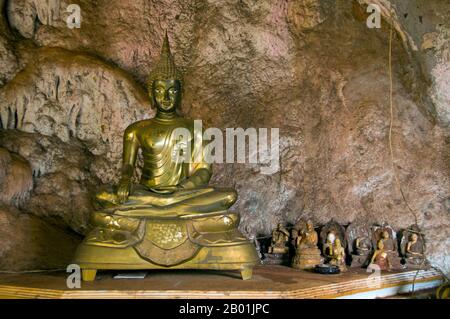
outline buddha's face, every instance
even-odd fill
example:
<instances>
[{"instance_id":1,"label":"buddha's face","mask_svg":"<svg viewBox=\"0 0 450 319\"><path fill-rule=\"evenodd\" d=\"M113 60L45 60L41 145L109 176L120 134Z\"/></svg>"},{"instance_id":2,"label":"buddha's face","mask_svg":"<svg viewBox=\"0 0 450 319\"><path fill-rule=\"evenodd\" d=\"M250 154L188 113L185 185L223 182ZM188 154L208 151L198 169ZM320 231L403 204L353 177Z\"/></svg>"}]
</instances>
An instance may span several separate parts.
<instances>
[{"instance_id":1,"label":"buddha's face","mask_svg":"<svg viewBox=\"0 0 450 319\"><path fill-rule=\"evenodd\" d=\"M165 112L171 112L175 110L179 103L181 95L181 86L180 81L176 80L167 80L163 81L161 80L157 80L153 82L152 93L156 108L160 111Z\"/></svg>"},{"instance_id":2,"label":"buddha's face","mask_svg":"<svg viewBox=\"0 0 450 319\"><path fill-rule=\"evenodd\" d=\"M382 239L388 239L389 237L389 233L387 231L383 231L381 235Z\"/></svg>"}]
</instances>

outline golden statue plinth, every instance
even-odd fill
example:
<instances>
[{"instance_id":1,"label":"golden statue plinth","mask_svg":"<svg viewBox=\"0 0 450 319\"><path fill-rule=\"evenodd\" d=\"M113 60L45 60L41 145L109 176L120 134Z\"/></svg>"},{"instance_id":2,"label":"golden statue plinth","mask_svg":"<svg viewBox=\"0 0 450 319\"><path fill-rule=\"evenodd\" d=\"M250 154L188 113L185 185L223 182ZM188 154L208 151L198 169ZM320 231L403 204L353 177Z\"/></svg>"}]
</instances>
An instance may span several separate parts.
<instances>
[{"instance_id":1,"label":"golden statue plinth","mask_svg":"<svg viewBox=\"0 0 450 319\"><path fill-rule=\"evenodd\" d=\"M127 269L195 269L240 270L243 279L251 278L253 266L260 262L255 248L238 230L239 215L228 210L238 198L234 189L220 189L208 186L212 171L211 165L205 159L203 142L199 135L203 134L194 129L194 121L183 118L175 112L181 100L182 78L173 61L166 34L163 46L160 61L150 75L149 84L150 97L158 110L154 118L133 123L126 130L124 135L122 175L118 185L104 190L96 195L96 203L100 210L93 213L91 218L94 228L79 247L74 262L81 266L83 280L94 280L97 270L108 269L122 270ZM131 182L139 148L143 152L144 164L140 184L134 186ZM181 128L190 133L189 152L180 148L180 139L176 132ZM189 161L175 159L182 153L189 154Z\"/></svg>"}]
</instances>

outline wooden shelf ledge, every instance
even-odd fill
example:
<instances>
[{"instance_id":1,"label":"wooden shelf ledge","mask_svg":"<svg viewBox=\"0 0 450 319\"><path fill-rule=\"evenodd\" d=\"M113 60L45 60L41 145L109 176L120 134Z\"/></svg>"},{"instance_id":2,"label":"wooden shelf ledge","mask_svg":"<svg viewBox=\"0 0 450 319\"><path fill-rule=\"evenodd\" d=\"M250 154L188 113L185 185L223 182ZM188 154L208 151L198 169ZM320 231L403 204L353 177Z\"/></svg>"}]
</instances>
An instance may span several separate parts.
<instances>
[{"instance_id":1,"label":"wooden shelf ledge","mask_svg":"<svg viewBox=\"0 0 450 319\"><path fill-rule=\"evenodd\" d=\"M81 282L81 288L68 289L66 282L68 273L0 274L0 298L21 298L68 299L151 298L198 298L202 299L221 298L254 299L291 298L296 299L309 298L370 298L385 297L412 291L413 284L415 291L437 287L442 283L442 277L437 271L433 270L386 272L377 277L363 269L350 269L348 272L336 275L322 275L282 266L259 266L254 269L253 279L242 281L238 272L228 271L171 270L149 271L145 279L114 279L113 275L118 272L99 272L98 279L93 282Z\"/></svg>"}]
</instances>

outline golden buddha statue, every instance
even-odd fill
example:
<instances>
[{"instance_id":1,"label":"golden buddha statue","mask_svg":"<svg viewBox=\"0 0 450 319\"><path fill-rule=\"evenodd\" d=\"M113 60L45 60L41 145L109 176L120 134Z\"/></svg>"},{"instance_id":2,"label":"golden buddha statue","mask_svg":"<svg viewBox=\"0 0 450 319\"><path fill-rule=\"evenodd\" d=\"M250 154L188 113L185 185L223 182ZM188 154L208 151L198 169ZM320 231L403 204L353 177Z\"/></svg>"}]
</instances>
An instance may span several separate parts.
<instances>
[{"instance_id":1,"label":"golden buddha statue","mask_svg":"<svg viewBox=\"0 0 450 319\"><path fill-rule=\"evenodd\" d=\"M154 118L133 123L125 130L123 142L123 162L120 181L116 187L110 187L96 194L95 203L99 209L92 214L91 220L94 227L77 250L75 261L81 267L83 280L94 280L97 269L193 269L240 270L243 279L250 279L253 266L260 262L255 248L238 230L239 215L226 211L236 202L237 194L234 189L220 189L208 186L212 173L212 168L205 158L205 149L202 139L202 130L195 129L194 121L180 116L176 111L180 104L183 85L182 76L175 65L166 33L159 62L150 74L148 88L151 100L157 111ZM131 184L139 148L142 152L144 163L140 184ZM187 140L180 139L180 129L190 133Z\"/></svg>"}]
</instances>

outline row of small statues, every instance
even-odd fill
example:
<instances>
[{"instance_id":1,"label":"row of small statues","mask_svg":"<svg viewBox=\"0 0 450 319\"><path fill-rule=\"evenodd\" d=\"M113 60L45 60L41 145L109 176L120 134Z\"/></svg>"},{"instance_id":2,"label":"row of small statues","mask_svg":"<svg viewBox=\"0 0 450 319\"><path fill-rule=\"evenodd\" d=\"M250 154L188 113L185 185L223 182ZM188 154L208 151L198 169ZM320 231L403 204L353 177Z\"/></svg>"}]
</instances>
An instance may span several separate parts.
<instances>
[{"instance_id":1,"label":"row of small statues","mask_svg":"<svg viewBox=\"0 0 450 319\"><path fill-rule=\"evenodd\" d=\"M351 267L367 267L371 265L376 265L382 270L417 269L426 269L430 266L425 257L425 243L419 229L414 225L402 231L399 243L397 239L397 235L393 228L386 224L371 226L364 222L355 222L345 227L332 220L321 228L320 235L315 231L312 221L301 220L292 227L291 233L281 223L273 230L270 245L264 254L263 262L267 264L285 264L290 263L292 267L300 269L311 269L319 265L337 266L342 271L347 271L347 264Z\"/></svg>"}]
</instances>

